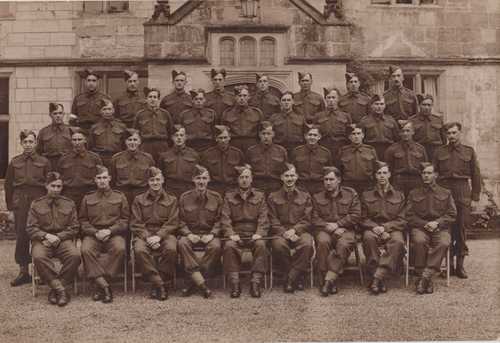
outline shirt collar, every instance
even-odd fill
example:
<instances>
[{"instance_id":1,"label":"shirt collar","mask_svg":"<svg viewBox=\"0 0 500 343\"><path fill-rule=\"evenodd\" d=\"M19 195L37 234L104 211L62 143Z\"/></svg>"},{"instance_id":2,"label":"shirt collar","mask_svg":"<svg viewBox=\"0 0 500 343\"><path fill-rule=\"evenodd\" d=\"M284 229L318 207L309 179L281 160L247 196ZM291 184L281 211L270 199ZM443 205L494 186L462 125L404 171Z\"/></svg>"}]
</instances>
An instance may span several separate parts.
<instances>
[{"instance_id":1,"label":"shirt collar","mask_svg":"<svg viewBox=\"0 0 500 343\"><path fill-rule=\"evenodd\" d=\"M377 185L375 187L375 191L380 197L384 197L384 193L382 189ZM393 186L389 184L387 190L386 194L390 194L394 192L394 190Z\"/></svg>"},{"instance_id":2,"label":"shirt collar","mask_svg":"<svg viewBox=\"0 0 500 343\"><path fill-rule=\"evenodd\" d=\"M149 199L153 201L156 201L162 199L166 194L165 190L163 188L157 193L155 192L150 189L148 189L146 196Z\"/></svg>"}]
</instances>

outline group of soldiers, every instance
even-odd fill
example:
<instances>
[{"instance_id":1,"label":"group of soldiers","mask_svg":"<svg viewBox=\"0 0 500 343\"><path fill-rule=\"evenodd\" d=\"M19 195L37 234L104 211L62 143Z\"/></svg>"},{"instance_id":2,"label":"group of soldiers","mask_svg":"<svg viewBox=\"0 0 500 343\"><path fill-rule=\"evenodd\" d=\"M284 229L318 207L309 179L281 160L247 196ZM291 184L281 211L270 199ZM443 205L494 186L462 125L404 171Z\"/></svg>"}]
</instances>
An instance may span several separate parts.
<instances>
[{"instance_id":1,"label":"group of soldiers","mask_svg":"<svg viewBox=\"0 0 500 343\"><path fill-rule=\"evenodd\" d=\"M362 241L370 281L369 290L374 294L387 292L386 279L400 267L405 249L405 234L410 236L417 278L416 289L418 294L433 293L432 277L437 273L448 248L452 249L451 273L465 279L466 230L470 222L471 201L478 201L481 188L480 172L474 149L461 143L462 124L455 122L444 124L442 118L432 113L434 101L432 95L417 96L403 85L403 73L400 67L389 67L391 88L384 94L370 96L360 91L360 77L355 73L346 73L346 95L333 87L324 89L323 96L311 90L312 74L299 72L299 93L285 91L279 98L270 91L268 75L256 74L256 92L251 95L247 86L235 87L234 94L225 89L226 70L211 70L213 90L185 90L187 79L185 72L172 72L173 92L162 98L158 89L144 88L144 99L139 92L138 73L124 71L126 91L114 101L98 90L99 75L87 69L85 80L86 91L75 97L67 125L63 105L51 102L49 112L52 122L38 133L24 129L19 137L24 152L11 160L7 171L5 190L8 209L14 213L17 236L15 258L21 272L11 283L14 287L31 281L27 266L32 260L42 279L50 286L49 303L65 306L69 301L68 287L83 260L86 276L95 284L94 301L113 302L110 280L122 270L129 241L144 278L151 282L151 298L166 300L179 259L188 279L182 293L185 297L198 292L208 299L212 294L205 280L213 275L221 261L225 277L229 280L231 298L241 295L240 272L244 250L252 251L250 295L260 298L263 276L268 272L270 253L284 277L284 292L291 293L304 287L304 278L315 250L315 267L322 296L338 293L337 282L358 239ZM63 268L56 272L50 258L59 257ZM74 242L81 238L80 250Z\"/></svg>"}]
</instances>

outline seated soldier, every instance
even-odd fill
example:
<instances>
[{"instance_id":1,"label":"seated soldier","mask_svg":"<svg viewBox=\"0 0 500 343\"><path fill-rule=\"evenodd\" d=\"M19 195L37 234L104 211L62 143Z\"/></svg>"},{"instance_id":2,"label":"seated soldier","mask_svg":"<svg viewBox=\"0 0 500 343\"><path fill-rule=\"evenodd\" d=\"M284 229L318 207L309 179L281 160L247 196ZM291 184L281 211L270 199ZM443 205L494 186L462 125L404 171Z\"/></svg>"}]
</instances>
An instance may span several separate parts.
<instances>
[{"instance_id":1,"label":"seated soldier","mask_svg":"<svg viewBox=\"0 0 500 343\"><path fill-rule=\"evenodd\" d=\"M28 216L27 232L33 245L31 251L34 265L42 280L46 282L51 289L48 296L49 303L64 306L71 300L65 287L73 281L76 275L81 261L79 252L72 240L77 236L79 228L75 203L70 199L60 195L63 187L63 182L59 173L55 172L49 172L45 184L47 195L37 199L31 205ZM55 269L51 257L59 258L63 264L59 274Z\"/></svg>"},{"instance_id":2,"label":"seated soldier","mask_svg":"<svg viewBox=\"0 0 500 343\"><path fill-rule=\"evenodd\" d=\"M419 278L416 284L416 290L418 294L433 293L433 287L432 278L434 274L440 270L441 262L445 256L451 240L450 231L450 226L454 223L457 213L456 207L450 191L440 186L436 183L437 173L431 163L421 163L420 169L423 182L423 187L412 190L409 195L407 203L407 218L411 236L412 247L415 259L414 260L416 272Z\"/></svg>"},{"instance_id":3,"label":"seated soldier","mask_svg":"<svg viewBox=\"0 0 500 343\"><path fill-rule=\"evenodd\" d=\"M284 288L285 293L293 293L297 287L300 291L304 288L302 275L309 269L309 265L313 252L313 238L310 233L312 216L312 202L309 193L302 191L295 186L298 178L298 173L293 165L287 163L281 174L281 179L283 183L283 187L279 190L270 194L268 198L268 202L269 218L271 227L270 231L270 235L275 237L271 241L273 254L287 275L287 279ZM291 249L295 249L295 254L291 256Z\"/></svg>"},{"instance_id":4,"label":"seated soldier","mask_svg":"<svg viewBox=\"0 0 500 343\"><path fill-rule=\"evenodd\" d=\"M150 297L162 301L168 299L168 287L174 275L177 256L177 241L176 236L179 224L177 200L174 195L169 195L163 188L164 179L160 169L151 166L148 170L148 191L137 196L132 205L131 231L135 236L132 242L138 265L144 276L152 282ZM157 263L154 257L158 257Z\"/></svg>"},{"instance_id":5,"label":"seated soldier","mask_svg":"<svg viewBox=\"0 0 500 343\"><path fill-rule=\"evenodd\" d=\"M112 291L109 282L110 278L115 277L123 265L125 255L129 216L129 205L125 196L122 192L110 189L111 177L106 167L98 166L95 181L98 190L90 193L83 198L79 216L83 236L81 250L83 260L86 272L88 278L92 279L96 287L93 297L94 302L100 300L104 303L109 303L113 301ZM100 257L101 252L106 254Z\"/></svg>"},{"instance_id":6,"label":"seated soldier","mask_svg":"<svg viewBox=\"0 0 500 343\"><path fill-rule=\"evenodd\" d=\"M203 274L208 275L212 274L214 270L220 262L221 252L221 241L219 237L220 228L216 224L220 219L223 200L220 194L207 188L210 181L210 176L208 171L204 166L196 165L194 169L193 177L193 181L195 188L182 194L179 200L179 212L180 226L179 233L181 236L178 241L178 247L186 273L190 275L190 280L187 285L182 291L183 296L189 296L199 288L205 298L209 298L213 293L207 288ZM205 248L203 256L199 259L193 250L195 246Z\"/></svg>"},{"instance_id":7,"label":"seated soldier","mask_svg":"<svg viewBox=\"0 0 500 343\"><path fill-rule=\"evenodd\" d=\"M326 296L337 293L336 279L342 274L343 268L347 261L356 244L355 235L355 227L360 220L361 212L361 207L358 195L354 189L340 185L341 181L340 171L334 167L323 167L324 191L313 195L313 217L312 222L316 232L317 252L317 264L322 281L320 287L320 292L322 296Z\"/></svg>"},{"instance_id":8,"label":"seated soldier","mask_svg":"<svg viewBox=\"0 0 500 343\"><path fill-rule=\"evenodd\" d=\"M265 193L252 188L252 168L247 164L235 168L238 172L238 189L226 193L222 210L221 227L225 237L229 238L224 245L223 255L224 273L229 276L231 287L231 298L238 298L241 293L239 274L242 262L243 248L250 248L253 256L250 293L252 297L261 298L261 284L263 275L267 272L269 253L264 239L268 234L269 222Z\"/></svg>"},{"instance_id":9,"label":"seated soldier","mask_svg":"<svg viewBox=\"0 0 500 343\"><path fill-rule=\"evenodd\" d=\"M370 285L370 290L374 295L387 292L386 286L384 282L390 271L395 272L401 264L404 252L404 241L403 234L405 230L406 222L404 214L405 199L403 193L394 189L389 180L391 176L388 165L384 162L377 161L377 166L375 170L376 185L374 189L364 192L361 197L362 211L361 227L365 230L363 234L363 246L366 258L366 263L370 273L373 273L373 279Z\"/></svg>"}]
</instances>

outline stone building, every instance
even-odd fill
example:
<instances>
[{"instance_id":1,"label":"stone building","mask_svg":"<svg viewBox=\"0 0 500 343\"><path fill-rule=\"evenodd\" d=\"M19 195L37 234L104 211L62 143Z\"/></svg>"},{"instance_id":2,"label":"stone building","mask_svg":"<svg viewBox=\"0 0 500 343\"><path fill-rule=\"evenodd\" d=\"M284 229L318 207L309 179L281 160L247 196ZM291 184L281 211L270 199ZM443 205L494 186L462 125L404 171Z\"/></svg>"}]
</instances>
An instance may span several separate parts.
<instances>
[{"instance_id":1,"label":"stone building","mask_svg":"<svg viewBox=\"0 0 500 343\"><path fill-rule=\"evenodd\" d=\"M81 73L87 66L102 72L101 88L113 97L121 92L124 87L120 71L127 68L139 71L143 85L159 87L164 94L172 89L170 73L173 68L185 70L189 77L189 87L210 87L209 72L212 67L224 67L229 71L228 84L254 83L255 71L267 71L271 76L271 85L275 90L298 89L297 71L310 71L314 76L313 90L320 91L323 86L335 85L344 90L344 74L350 62L362 63L368 71L379 72L390 64L401 64L406 74L405 85L419 92L433 93L437 98L436 111L449 120L462 121L465 126L465 141L477 149L487 187L498 200L500 192L500 163L498 157L500 150L498 111L500 104L500 1L496 0L189 0L165 1L80 1L0 2L0 173L4 172L8 159L21 151L16 134L22 128L39 129L48 123L48 101L62 102L69 111L72 98L81 91ZM382 79L371 85L373 91L382 91L386 85Z\"/></svg>"}]
</instances>

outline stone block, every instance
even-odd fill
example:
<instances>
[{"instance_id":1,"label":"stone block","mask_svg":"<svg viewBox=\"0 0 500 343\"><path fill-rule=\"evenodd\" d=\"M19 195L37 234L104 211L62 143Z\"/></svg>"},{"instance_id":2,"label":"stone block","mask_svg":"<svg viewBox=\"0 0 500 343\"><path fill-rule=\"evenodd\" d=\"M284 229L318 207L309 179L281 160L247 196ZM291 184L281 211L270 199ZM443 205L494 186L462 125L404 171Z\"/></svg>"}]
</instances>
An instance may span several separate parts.
<instances>
[{"instance_id":1,"label":"stone block","mask_svg":"<svg viewBox=\"0 0 500 343\"><path fill-rule=\"evenodd\" d=\"M16 100L19 101L30 101L35 100L34 95L34 89L27 88L23 88L21 89L17 89L15 90Z\"/></svg>"},{"instance_id":2,"label":"stone block","mask_svg":"<svg viewBox=\"0 0 500 343\"><path fill-rule=\"evenodd\" d=\"M439 43L438 46L437 52L440 56L447 57L457 57L462 55L462 51L461 44L457 43L451 43L446 42L442 43Z\"/></svg>"},{"instance_id":3,"label":"stone block","mask_svg":"<svg viewBox=\"0 0 500 343\"><path fill-rule=\"evenodd\" d=\"M50 88L50 85L51 83L49 78L29 78L28 81L28 87L31 88Z\"/></svg>"},{"instance_id":4,"label":"stone block","mask_svg":"<svg viewBox=\"0 0 500 343\"><path fill-rule=\"evenodd\" d=\"M76 42L76 37L75 33L51 33L50 36L50 44L55 46L60 45L74 45Z\"/></svg>"},{"instance_id":5,"label":"stone block","mask_svg":"<svg viewBox=\"0 0 500 343\"><path fill-rule=\"evenodd\" d=\"M500 30L490 29L481 29L480 32L480 37L481 43L492 43L496 42L498 33L496 33Z\"/></svg>"},{"instance_id":6,"label":"stone block","mask_svg":"<svg viewBox=\"0 0 500 343\"><path fill-rule=\"evenodd\" d=\"M142 36L136 35L134 36L129 35L125 36L118 36L117 39L117 45L126 47L129 46L133 47L134 46L143 46L144 42L144 37Z\"/></svg>"},{"instance_id":7,"label":"stone block","mask_svg":"<svg viewBox=\"0 0 500 343\"><path fill-rule=\"evenodd\" d=\"M59 30L59 24L57 20L33 20L31 26L32 24L33 31L31 32L58 32Z\"/></svg>"},{"instance_id":8,"label":"stone block","mask_svg":"<svg viewBox=\"0 0 500 343\"><path fill-rule=\"evenodd\" d=\"M36 77L45 78L49 78L53 76L54 76L55 68L53 67L39 67L35 68L34 74Z\"/></svg>"},{"instance_id":9,"label":"stone block","mask_svg":"<svg viewBox=\"0 0 500 343\"><path fill-rule=\"evenodd\" d=\"M45 56L47 57L62 58L72 57L72 47L70 46L56 46L52 47L45 47Z\"/></svg>"},{"instance_id":10,"label":"stone block","mask_svg":"<svg viewBox=\"0 0 500 343\"><path fill-rule=\"evenodd\" d=\"M468 28L459 28L461 29L457 29L457 33L458 41L461 42L467 43L476 41L477 42L480 38L480 33L476 30Z\"/></svg>"},{"instance_id":11,"label":"stone block","mask_svg":"<svg viewBox=\"0 0 500 343\"><path fill-rule=\"evenodd\" d=\"M24 46L24 47L18 46L20 47L5 47L4 53L3 57L7 59L24 59L29 58L29 47Z\"/></svg>"},{"instance_id":12,"label":"stone block","mask_svg":"<svg viewBox=\"0 0 500 343\"><path fill-rule=\"evenodd\" d=\"M12 29L13 32L21 33L28 32L33 32L32 26L32 22L27 20L21 20L15 19L17 20L13 22Z\"/></svg>"},{"instance_id":13,"label":"stone block","mask_svg":"<svg viewBox=\"0 0 500 343\"><path fill-rule=\"evenodd\" d=\"M490 13L488 17L489 17L489 27L492 28L500 28L500 13Z\"/></svg>"},{"instance_id":14,"label":"stone block","mask_svg":"<svg viewBox=\"0 0 500 343\"><path fill-rule=\"evenodd\" d=\"M71 88L73 85L73 81L68 77L63 77L61 78L51 78L51 83L50 87L53 88Z\"/></svg>"},{"instance_id":15,"label":"stone block","mask_svg":"<svg viewBox=\"0 0 500 343\"><path fill-rule=\"evenodd\" d=\"M471 13L467 15L467 17L470 22L464 23L461 25L470 25L470 27L472 27L476 29L481 28L488 28L489 24L488 18L488 14L484 13Z\"/></svg>"},{"instance_id":16,"label":"stone block","mask_svg":"<svg viewBox=\"0 0 500 343\"><path fill-rule=\"evenodd\" d=\"M70 88L58 88L57 91L57 100L60 101L72 101L73 97L73 90Z\"/></svg>"},{"instance_id":17,"label":"stone block","mask_svg":"<svg viewBox=\"0 0 500 343\"><path fill-rule=\"evenodd\" d=\"M30 102L19 102L21 103L16 103L16 105L19 104L19 113L24 114L31 114L32 112L32 103Z\"/></svg>"},{"instance_id":18,"label":"stone block","mask_svg":"<svg viewBox=\"0 0 500 343\"><path fill-rule=\"evenodd\" d=\"M25 44L25 34L23 33L9 33L7 37L7 45L10 46L24 46Z\"/></svg>"},{"instance_id":19,"label":"stone block","mask_svg":"<svg viewBox=\"0 0 500 343\"><path fill-rule=\"evenodd\" d=\"M440 43L443 42L456 42L457 40L457 36L456 29L452 28L439 28L438 31L437 39Z\"/></svg>"},{"instance_id":20,"label":"stone block","mask_svg":"<svg viewBox=\"0 0 500 343\"><path fill-rule=\"evenodd\" d=\"M495 12L500 13L500 2L496 0L485 0L485 1L487 4L487 9L488 13L493 13Z\"/></svg>"},{"instance_id":21,"label":"stone block","mask_svg":"<svg viewBox=\"0 0 500 343\"><path fill-rule=\"evenodd\" d=\"M30 51L29 54L30 58L41 58L45 57L44 50L44 48L42 47L30 47Z\"/></svg>"},{"instance_id":22,"label":"stone block","mask_svg":"<svg viewBox=\"0 0 500 343\"><path fill-rule=\"evenodd\" d=\"M447 8L464 9L468 9L470 5L470 0L447 0L446 2L446 6Z\"/></svg>"},{"instance_id":23,"label":"stone block","mask_svg":"<svg viewBox=\"0 0 500 343\"><path fill-rule=\"evenodd\" d=\"M71 32L73 29L73 22L72 20L68 20L64 19L66 20L58 20L57 22L58 28L57 32Z\"/></svg>"},{"instance_id":24,"label":"stone block","mask_svg":"<svg viewBox=\"0 0 500 343\"><path fill-rule=\"evenodd\" d=\"M57 90L55 89L35 89L34 96L35 100L41 101L40 100L48 101L52 101L55 99L56 99L57 94Z\"/></svg>"},{"instance_id":25,"label":"stone block","mask_svg":"<svg viewBox=\"0 0 500 343\"><path fill-rule=\"evenodd\" d=\"M70 74L71 72L69 67L55 67L54 70L54 74L51 76L60 77L65 77L70 76Z\"/></svg>"},{"instance_id":26,"label":"stone block","mask_svg":"<svg viewBox=\"0 0 500 343\"><path fill-rule=\"evenodd\" d=\"M24 78L33 77L35 68L33 67L17 67L16 69L15 76L18 78Z\"/></svg>"},{"instance_id":27,"label":"stone block","mask_svg":"<svg viewBox=\"0 0 500 343\"><path fill-rule=\"evenodd\" d=\"M39 1L38 2L35 1L31 2L17 2L16 5L16 12L35 11L42 11L46 10L46 3Z\"/></svg>"},{"instance_id":28,"label":"stone block","mask_svg":"<svg viewBox=\"0 0 500 343\"><path fill-rule=\"evenodd\" d=\"M27 79L25 78L16 78L16 88L27 88Z\"/></svg>"},{"instance_id":29,"label":"stone block","mask_svg":"<svg viewBox=\"0 0 500 343\"><path fill-rule=\"evenodd\" d=\"M25 40L25 44L28 46L48 46L50 43L50 34L48 33L26 33Z\"/></svg>"},{"instance_id":30,"label":"stone block","mask_svg":"<svg viewBox=\"0 0 500 343\"><path fill-rule=\"evenodd\" d=\"M435 26L437 22L437 15L435 12L431 11L420 11L418 15L418 23L419 25L428 26Z\"/></svg>"}]
</instances>

